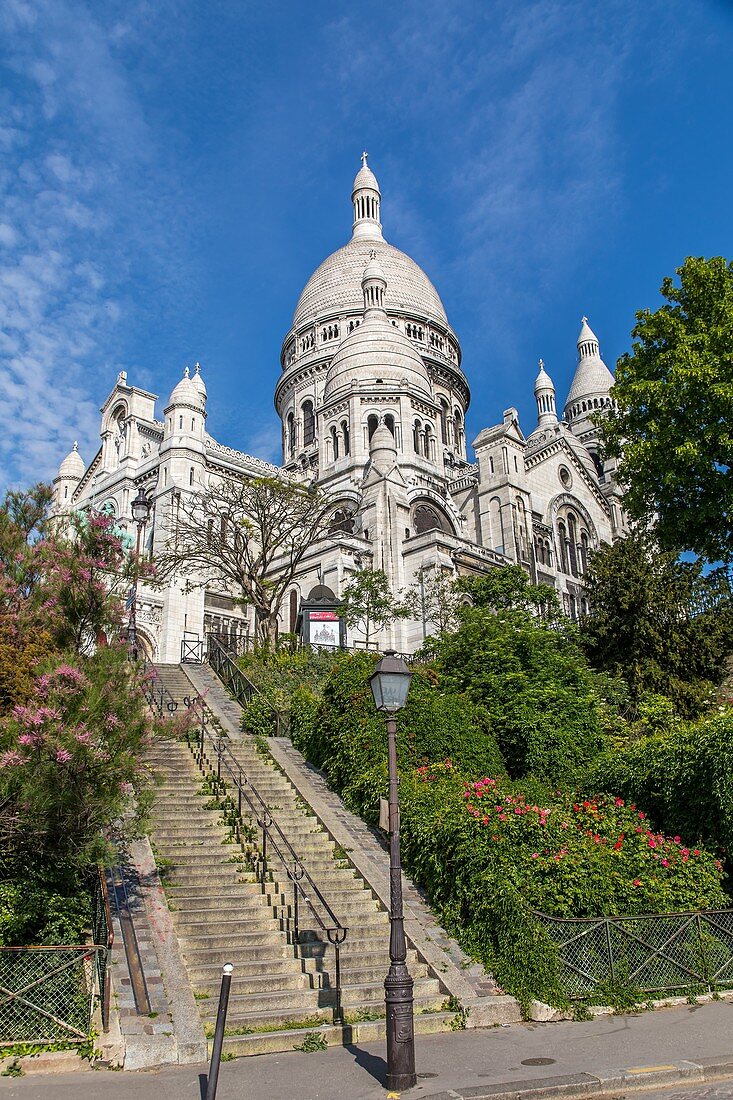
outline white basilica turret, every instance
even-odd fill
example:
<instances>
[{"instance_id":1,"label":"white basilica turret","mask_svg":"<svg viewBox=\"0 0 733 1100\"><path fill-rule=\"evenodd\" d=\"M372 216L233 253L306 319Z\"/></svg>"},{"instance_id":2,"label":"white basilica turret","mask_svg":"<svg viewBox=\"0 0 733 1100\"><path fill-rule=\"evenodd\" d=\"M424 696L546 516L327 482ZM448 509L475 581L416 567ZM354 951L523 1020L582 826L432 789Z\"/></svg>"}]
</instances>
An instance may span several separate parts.
<instances>
[{"instance_id":1,"label":"white basilica turret","mask_svg":"<svg viewBox=\"0 0 733 1100\"><path fill-rule=\"evenodd\" d=\"M577 344L578 362L565 405L564 418L574 435L592 449L597 446L598 430L592 419L599 411L610 405L610 391L614 383L614 378L600 355L598 338L589 326L587 317L583 317Z\"/></svg>"},{"instance_id":2,"label":"white basilica turret","mask_svg":"<svg viewBox=\"0 0 733 1100\"><path fill-rule=\"evenodd\" d=\"M540 369L534 384L534 394L537 406L538 418L538 428L542 429L551 427L557 423L557 417L555 403L555 385L545 369L544 361L540 358L539 363Z\"/></svg>"},{"instance_id":3,"label":"white basilica turret","mask_svg":"<svg viewBox=\"0 0 733 1100\"><path fill-rule=\"evenodd\" d=\"M377 240L382 240L382 228L380 220L381 193L376 177L367 164L367 155L365 151L362 155L362 166L355 178L352 191L352 202L354 211L353 238Z\"/></svg>"},{"instance_id":4,"label":"white basilica turret","mask_svg":"<svg viewBox=\"0 0 733 1100\"><path fill-rule=\"evenodd\" d=\"M55 515L59 514L70 509L73 495L83 476L86 468L78 450L78 442L74 441L72 449L60 464L58 474L53 480L54 496L53 511Z\"/></svg>"},{"instance_id":5,"label":"white basilica turret","mask_svg":"<svg viewBox=\"0 0 733 1100\"><path fill-rule=\"evenodd\" d=\"M161 462L159 486L160 490L172 486L191 490L201 487L206 460L205 440L206 402L206 390L199 371L195 377L201 381L191 379L188 365L181 379L174 388L164 412L164 432L160 452Z\"/></svg>"}]
</instances>

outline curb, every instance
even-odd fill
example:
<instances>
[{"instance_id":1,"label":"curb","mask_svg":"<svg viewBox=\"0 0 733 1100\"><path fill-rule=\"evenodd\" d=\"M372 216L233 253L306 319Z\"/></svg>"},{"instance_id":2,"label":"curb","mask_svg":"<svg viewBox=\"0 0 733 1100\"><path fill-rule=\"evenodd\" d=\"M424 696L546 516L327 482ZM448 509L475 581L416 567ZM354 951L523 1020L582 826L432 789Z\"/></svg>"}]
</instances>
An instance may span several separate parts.
<instances>
[{"instance_id":1,"label":"curb","mask_svg":"<svg viewBox=\"0 0 733 1100\"><path fill-rule=\"evenodd\" d=\"M629 1090L676 1084L702 1083L715 1079L733 1076L733 1055L699 1059L699 1061L685 1060L667 1064L625 1068L611 1071L604 1075L581 1073L473 1086L459 1090L448 1089L423 1096L421 1100L518 1100L541 1100L546 1097L571 1097L600 1096L620 1089Z\"/></svg>"}]
</instances>

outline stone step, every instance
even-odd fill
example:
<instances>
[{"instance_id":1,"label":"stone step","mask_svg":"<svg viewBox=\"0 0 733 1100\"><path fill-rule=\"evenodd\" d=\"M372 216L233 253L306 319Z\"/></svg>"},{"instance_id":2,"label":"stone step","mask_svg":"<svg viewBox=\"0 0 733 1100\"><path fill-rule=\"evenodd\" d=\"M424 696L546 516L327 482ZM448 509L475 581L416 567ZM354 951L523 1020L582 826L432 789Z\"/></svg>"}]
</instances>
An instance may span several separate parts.
<instances>
[{"instance_id":1,"label":"stone step","mask_svg":"<svg viewBox=\"0 0 733 1100\"><path fill-rule=\"evenodd\" d=\"M290 1028L282 1031L257 1029L257 1025L253 1022L251 1034L230 1035L224 1039L224 1051L231 1056L243 1057L271 1053L280 1053L292 1051L309 1031L317 1031L329 1046L336 1046L383 1041L386 1037L386 1021L381 1017L376 1019L360 1020L352 1024L347 1023L345 1027L333 1026L330 1022L320 1024L316 1021L300 1030ZM419 1035L448 1031L455 1014L448 1012L435 1012L424 1014L416 1014L414 1020L415 1033ZM325 1018L328 1014L325 1010L320 1014ZM281 1023L290 1023L290 1020L281 1019ZM245 1021L241 1026L248 1027Z\"/></svg>"},{"instance_id":2,"label":"stone step","mask_svg":"<svg viewBox=\"0 0 733 1100\"><path fill-rule=\"evenodd\" d=\"M186 963L189 977L194 987L203 991L214 992L220 988L222 965L227 962L233 963L235 970L232 983L232 994L230 998L230 1006L235 998L262 998L261 1004L268 1005L267 997L272 998L272 1006L278 1008L281 997L294 997L293 1003L300 1003L299 997L318 994L320 988L317 979L317 975L305 973L299 967L296 971L289 962L291 969L277 968L275 959L269 972L237 975L236 958L224 958L221 965L208 968Z\"/></svg>"}]
</instances>

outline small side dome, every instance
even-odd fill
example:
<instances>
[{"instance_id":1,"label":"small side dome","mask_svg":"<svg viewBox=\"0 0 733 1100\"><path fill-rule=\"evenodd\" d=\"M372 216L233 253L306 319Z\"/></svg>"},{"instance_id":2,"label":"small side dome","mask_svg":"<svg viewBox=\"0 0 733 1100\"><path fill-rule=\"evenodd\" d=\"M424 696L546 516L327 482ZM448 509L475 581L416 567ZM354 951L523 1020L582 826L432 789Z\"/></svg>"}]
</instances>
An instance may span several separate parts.
<instances>
[{"instance_id":1,"label":"small side dome","mask_svg":"<svg viewBox=\"0 0 733 1100\"><path fill-rule=\"evenodd\" d=\"M60 464L58 476L78 480L80 480L84 473L86 468L84 463L78 451L78 442L74 441L72 449Z\"/></svg>"},{"instance_id":2,"label":"small side dome","mask_svg":"<svg viewBox=\"0 0 733 1100\"><path fill-rule=\"evenodd\" d=\"M395 439L392 433L385 423L381 422L374 431L369 444L370 458L375 466L383 470L394 465L397 458L397 447Z\"/></svg>"},{"instance_id":3,"label":"small side dome","mask_svg":"<svg viewBox=\"0 0 733 1100\"><path fill-rule=\"evenodd\" d=\"M184 405L191 406L198 409L202 408L204 397L196 384L191 380L189 367L185 366L183 377L174 388L169 399L169 406L178 405Z\"/></svg>"}]
</instances>

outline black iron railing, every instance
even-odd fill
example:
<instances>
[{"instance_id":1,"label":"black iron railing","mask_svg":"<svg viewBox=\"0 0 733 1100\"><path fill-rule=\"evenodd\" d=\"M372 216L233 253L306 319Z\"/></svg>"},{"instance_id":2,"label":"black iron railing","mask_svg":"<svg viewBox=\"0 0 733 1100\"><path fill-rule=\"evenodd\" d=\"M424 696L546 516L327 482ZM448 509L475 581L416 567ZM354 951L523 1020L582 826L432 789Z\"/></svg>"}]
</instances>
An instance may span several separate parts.
<instances>
[{"instance_id":1,"label":"black iron railing","mask_svg":"<svg viewBox=\"0 0 733 1100\"><path fill-rule=\"evenodd\" d=\"M204 643L202 639L196 638L186 638L184 637L181 642L181 663L202 663L204 651Z\"/></svg>"},{"instance_id":2,"label":"black iron railing","mask_svg":"<svg viewBox=\"0 0 733 1100\"><path fill-rule=\"evenodd\" d=\"M92 896L92 936L94 944L107 949L96 954L97 979L103 1030L108 1031L111 989L110 991L110 954L114 939L114 935L106 875L103 866L98 866Z\"/></svg>"},{"instance_id":3,"label":"black iron railing","mask_svg":"<svg viewBox=\"0 0 733 1100\"><path fill-rule=\"evenodd\" d=\"M556 918L540 913L534 913L557 948L558 975L563 989L570 998L587 998L597 986L624 985L649 994L705 988L714 989L733 985L733 910L709 910L707 911L592 918Z\"/></svg>"},{"instance_id":4,"label":"black iron railing","mask_svg":"<svg viewBox=\"0 0 733 1100\"><path fill-rule=\"evenodd\" d=\"M255 699L264 709L272 723L272 727L276 736L287 736L289 723L286 715L282 714L248 678L215 634L207 634L207 660L212 670L218 677L239 705L244 707Z\"/></svg>"},{"instance_id":5,"label":"black iron railing","mask_svg":"<svg viewBox=\"0 0 733 1100\"><path fill-rule=\"evenodd\" d=\"M189 733L189 744L202 772L216 778L217 794L222 795L230 789L237 793L231 802L236 814L234 827L239 844L246 842L248 828L245 814L255 822L260 833L256 872L261 889L266 894L273 852L283 868L292 888L292 905L278 906L289 941L298 952L301 946L301 905L306 905L320 931L334 948L334 1023L343 1024L340 948L346 939L349 930L339 919L286 837L268 805L226 743L226 738L211 726L207 718L207 708L201 695L184 698L184 702L196 725ZM146 696L149 702L161 715L175 712L178 707L153 668L154 675L146 680ZM316 902L320 905L324 917L318 909Z\"/></svg>"}]
</instances>

